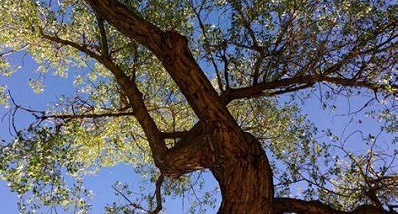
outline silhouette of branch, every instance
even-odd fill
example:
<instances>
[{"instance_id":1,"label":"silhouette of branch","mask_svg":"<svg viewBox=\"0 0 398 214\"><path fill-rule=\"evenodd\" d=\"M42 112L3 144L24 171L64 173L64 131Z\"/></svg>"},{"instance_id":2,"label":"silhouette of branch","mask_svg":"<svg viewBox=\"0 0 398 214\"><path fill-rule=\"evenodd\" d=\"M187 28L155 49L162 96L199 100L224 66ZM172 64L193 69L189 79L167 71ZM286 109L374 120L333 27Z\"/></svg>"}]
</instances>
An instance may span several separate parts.
<instances>
[{"instance_id":1,"label":"silhouette of branch","mask_svg":"<svg viewBox=\"0 0 398 214\"><path fill-rule=\"evenodd\" d=\"M164 179L164 177L161 173L158 178L156 182L156 187L155 191L156 201L157 206L156 206L155 210L154 210L149 213L153 214L157 214L161 211L163 207L162 206L162 202L161 187L163 183Z\"/></svg>"}]
</instances>

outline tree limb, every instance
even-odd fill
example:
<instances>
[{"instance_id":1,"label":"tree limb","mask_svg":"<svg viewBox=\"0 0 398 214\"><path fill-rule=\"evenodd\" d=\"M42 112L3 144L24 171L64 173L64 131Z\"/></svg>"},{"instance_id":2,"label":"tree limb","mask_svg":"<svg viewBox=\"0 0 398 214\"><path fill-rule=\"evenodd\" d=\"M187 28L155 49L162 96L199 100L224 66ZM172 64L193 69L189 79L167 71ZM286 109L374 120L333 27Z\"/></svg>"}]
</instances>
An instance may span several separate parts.
<instances>
[{"instance_id":1,"label":"tree limb","mask_svg":"<svg viewBox=\"0 0 398 214\"><path fill-rule=\"evenodd\" d=\"M167 159L166 166L167 170L164 174L169 177L178 177L186 173L202 169L207 168L213 163L213 151L211 151L211 146L209 146L208 138L206 131L202 122L198 122L186 133L173 147L168 150L167 155Z\"/></svg>"},{"instance_id":2,"label":"tree limb","mask_svg":"<svg viewBox=\"0 0 398 214\"><path fill-rule=\"evenodd\" d=\"M286 78L269 82L265 82L257 84L252 86L241 88L235 89L231 89L222 94L221 98L226 104L236 99L248 98L260 96L267 96L267 93L262 92L266 90L271 90L282 89L291 86L295 86L294 88L306 85L308 86L315 83L319 82L328 83L350 87L362 87L370 89L376 91L384 91L390 89L392 90L392 94L398 94L398 85L383 85L371 83L367 81L363 80L359 80L351 79L336 77L332 77L320 75L307 75L303 76L298 76L290 78ZM286 90L286 92L290 92L290 90ZM269 94L273 95L272 92Z\"/></svg>"},{"instance_id":3,"label":"tree limb","mask_svg":"<svg viewBox=\"0 0 398 214\"><path fill-rule=\"evenodd\" d=\"M162 209L162 202L161 187L163 183L164 179L164 176L162 175L160 175L157 180L156 183L155 195L156 199L157 206L156 206L155 210L154 210L149 213L154 214L155 214L159 213Z\"/></svg>"},{"instance_id":4,"label":"tree limb","mask_svg":"<svg viewBox=\"0 0 398 214\"><path fill-rule=\"evenodd\" d=\"M101 52L104 56L109 57L110 55L108 42L106 34L106 32L104 24L104 20L100 15L96 14L96 18L97 20L100 33L101 37Z\"/></svg>"},{"instance_id":5,"label":"tree limb","mask_svg":"<svg viewBox=\"0 0 398 214\"><path fill-rule=\"evenodd\" d=\"M43 120L52 119L58 119L65 120L76 119L93 118L112 117L132 116L134 116L134 112L108 112L106 113L99 113L79 114L62 114L44 115L39 117L39 119Z\"/></svg>"},{"instance_id":6,"label":"tree limb","mask_svg":"<svg viewBox=\"0 0 398 214\"><path fill-rule=\"evenodd\" d=\"M306 214L371 214L369 213L376 214L384 214L388 213L393 214L397 212L391 211L387 211L377 207L369 205L363 205L359 206L353 210L348 212L338 210L331 207L319 201L307 201L299 199L285 198L275 198L275 205L276 213L279 214L290 212Z\"/></svg>"},{"instance_id":7,"label":"tree limb","mask_svg":"<svg viewBox=\"0 0 398 214\"><path fill-rule=\"evenodd\" d=\"M72 47L88 55L92 58L97 59L99 59L100 55L96 53L91 50L86 46L67 40L62 39L56 36L48 35L43 32L40 32L43 38L56 43L61 44Z\"/></svg>"},{"instance_id":8,"label":"tree limb","mask_svg":"<svg viewBox=\"0 0 398 214\"><path fill-rule=\"evenodd\" d=\"M103 65L113 73L118 83L122 88L125 93L129 99L131 105L132 105L135 116L143 129L148 139L149 144L151 148L156 165L162 169L163 157L167 150L166 145L164 141L161 137L161 133L152 117L151 117L145 104L143 100L143 94L139 90L135 82L128 77L124 72L121 67L116 64L108 57L101 57L99 60Z\"/></svg>"}]
</instances>

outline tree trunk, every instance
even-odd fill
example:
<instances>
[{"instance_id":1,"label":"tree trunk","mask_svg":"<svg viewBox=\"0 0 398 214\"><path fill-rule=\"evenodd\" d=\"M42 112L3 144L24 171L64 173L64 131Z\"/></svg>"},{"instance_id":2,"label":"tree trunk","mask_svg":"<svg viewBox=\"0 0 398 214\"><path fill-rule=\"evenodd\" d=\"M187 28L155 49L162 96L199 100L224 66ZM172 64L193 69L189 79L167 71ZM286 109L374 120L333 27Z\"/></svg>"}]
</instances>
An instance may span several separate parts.
<instances>
[{"instance_id":1,"label":"tree trunk","mask_svg":"<svg viewBox=\"0 0 398 214\"><path fill-rule=\"evenodd\" d=\"M216 159L216 164L210 169L219 183L222 195L222 202L218 213L223 214L269 214L274 213L274 206L273 202L274 192L272 173L270 165L263 149L258 141L250 135L246 134L245 138L245 142L241 143L247 148L248 153L244 154L219 154L219 158ZM226 144L229 145L231 144L223 142Z\"/></svg>"},{"instance_id":2,"label":"tree trunk","mask_svg":"<svg viewBox=\"0 0 398 214\"><path fill-rule=\"evenodd\" d=\"M225 127L221 126L217 123L201 123L196 125L190 133L179 141L176 145L168 151L165 164L161 170L164 175L171 178L180 176L188 172L203 168L208 168L215 177L219 184L222 195L222 202L218 213L233 214L235 213L240 214L244 213L251 214L274 213L273 192L274 194L273 180L271 168L265 153L260 143L255 137L248 133L244 133L241 129L235 130L230 127Z\"/></svg>"}]
</instances>

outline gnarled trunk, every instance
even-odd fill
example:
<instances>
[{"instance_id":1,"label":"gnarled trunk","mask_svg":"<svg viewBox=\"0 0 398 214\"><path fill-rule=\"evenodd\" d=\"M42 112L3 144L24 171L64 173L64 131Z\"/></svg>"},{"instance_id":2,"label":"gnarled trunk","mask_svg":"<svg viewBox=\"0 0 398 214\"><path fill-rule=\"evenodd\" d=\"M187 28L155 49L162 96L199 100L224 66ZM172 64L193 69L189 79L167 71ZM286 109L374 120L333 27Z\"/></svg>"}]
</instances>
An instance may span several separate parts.
<instances>
[{"instance_id":1,"label":"gnarled trunk","mask_svg":"<svg viewBox=\"0 0 398 214\"><path fill-rule=\"evenodd\" d=\"M269 214L274 213L274 205L273 203L274 191L271 168L265 153L260 144L255 138L250 135L246 134L245 138L245 142L241 142L246 148L248 152L244 154L218 154L222 157L216 158L216 163L211 169L211 171L219 183L222 195L222 202L218 213L227 214L240 214L244 213L249 214ZM231 144L223 142L229 146Z\"/></svg>"},{"instance_id":2,"label":"gnarled trunk","mask_svg":"<svg viewBox=\"0 0 398 214\"><path fill-rule=\"evenodd\" d=\"M249 133L245 133L241 130L236 131L226 127L219 126L219 124L201 123L196 125L188 135L179 141L177 145L168 151L166 160L161 170L164 175L170 177L177 177L191 171L201 168L209 168L212 173L218 182L222 193L222 202L218 212L229 214L231 213L264 214L274 213L274 192L272 172L271 168L265 153L259 141Z\"/></svg>"},{"instance_id":3,"label":"gnarled trunk","mask_svg":"<svg viewBox=\"0 0 398 214\"><path fill-rule=\"evenodd\" d=\"M221 167L216 167L211 170L218 181L221 189L222 197L222 202L218 213L223 214L245 213L250 214L261 214L259 213L269 214L273 213L273 195L272 180L268 180L269 172L268 161L264 155L260 156L243 158L226 163Z\"/></svg>"}]
</instances>

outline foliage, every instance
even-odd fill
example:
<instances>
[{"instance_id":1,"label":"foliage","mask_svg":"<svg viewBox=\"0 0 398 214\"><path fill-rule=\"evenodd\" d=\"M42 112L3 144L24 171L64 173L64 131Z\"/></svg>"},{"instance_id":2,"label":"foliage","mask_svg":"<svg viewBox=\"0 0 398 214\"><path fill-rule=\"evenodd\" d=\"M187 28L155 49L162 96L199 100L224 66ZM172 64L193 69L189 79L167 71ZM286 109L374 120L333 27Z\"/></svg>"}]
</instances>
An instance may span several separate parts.
<instances>
[{"instance_id":1,"label":"foliage","mask_svg":"<svg viewBox=\"0 0 398 214\"><path fill-rule=\"evenodd\" d=\"M301 110L300 101L313 102L317 99L334 110L337 97L373 96L368 116L381 122L381 133L393 134L397 132L396 102L397 86L396 79L397 5L390 1L233 1L135 0L131 1L119 1L143 18L150 21L164 31L177 31L187 37L192 53L221 97L233 89L248 89L226 101L229 110L242 129L254 135L262 144L271 157L277 196L296 196L308 199L318 199L339 209L350 210L364 203L379 203L384 206L397 202L396 151L388 152L386 148L396 143L396 138L381 146L376 136L364 134L354 142L361 144L361 151L351 151L333 130L317 128ZM2 0L0 27L0 72L7 77L20 67L8 62L17 53L25 53L37 63L36 71L40 77L28 83L37 94L46 89L42 77L49 74L62 78L73 76L76 91L73 97L62 97L43 112L25 108L11 100L12 111L26 110L37 118L26 130L16 131L16 139L0 147L0 176L8 181L12 190L31 199L27 199L20 205L21 213L43 206L85 211L89 210L88 200L92 193L84 187L82 178L101 169L123 163L131 164L148 182L155 186L159 172L155 167L146 135L134 115L134 110L124 90L104 63L102 56L109 57L137 86L143 95L142 100L162 133L188 132L198 120L186 98L155 55L141 44L126 37L81 1L71 0L58 1ZM168 180L162 183L163 198L188 194L195 195L191 184L200 175L193 173L174 181ZM127 207L116 202L105 209L108 213L133 213L137 210L151 210L156 208L154 193L140 196ZM192 213L206 212L202 205L214 208L215 202L210 193L206 191L190 208ZM128 185L117 183L114 191L124 199L134 197ZM9 100L5 87L0 85L0 104L6 104ZM175 145L178 139L173 138L166 140L169 148ZM71 177L77 179L70 185L63 177ZM294 189L298 186L303 189L302 194Z\"/></svg>"}]
</instances>

